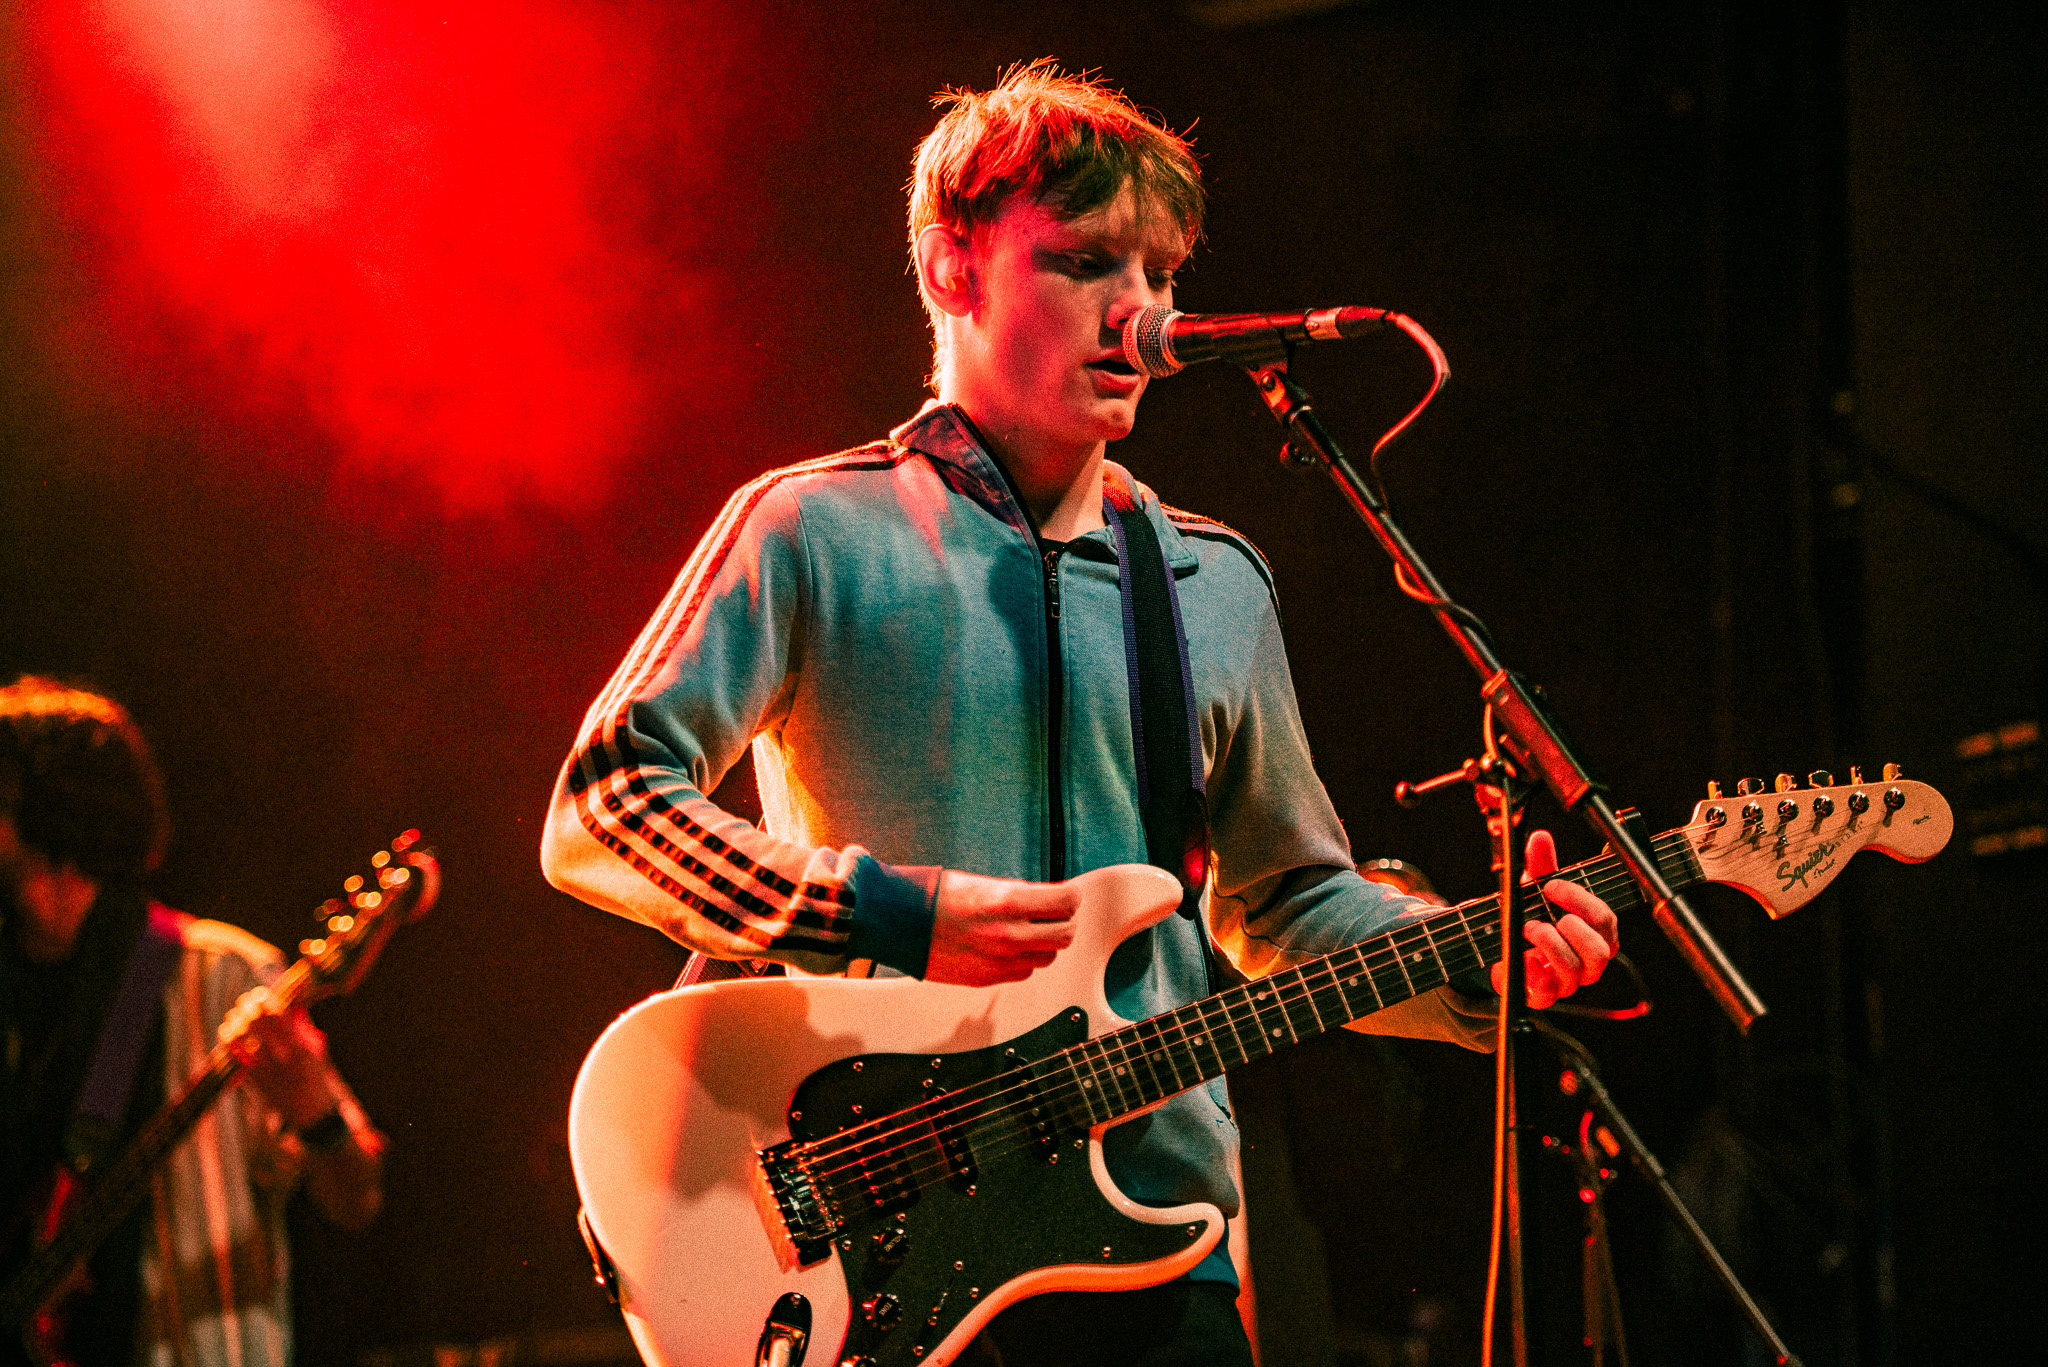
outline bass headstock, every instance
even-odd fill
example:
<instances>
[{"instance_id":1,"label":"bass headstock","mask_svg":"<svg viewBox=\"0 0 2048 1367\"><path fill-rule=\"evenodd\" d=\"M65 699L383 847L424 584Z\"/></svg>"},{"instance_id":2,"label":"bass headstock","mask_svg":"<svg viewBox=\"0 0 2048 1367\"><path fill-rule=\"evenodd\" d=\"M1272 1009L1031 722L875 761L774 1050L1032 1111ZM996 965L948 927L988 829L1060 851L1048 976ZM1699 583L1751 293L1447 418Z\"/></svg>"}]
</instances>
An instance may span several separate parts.
<instances>
[{"instance_id":1,"label":"bass headstock","mask_svg":"<svg viewBox=\"0 0 2048 1367\"><path fill-rule=\"evenodd\" d=\"M424 915L434 904L440 888L439 866L431 851L419 846L420 832L410 829L372 857L364 871L350 875L343 883L343 895L323 902L317 911L323 923L323 934L300 943L308 999L350 993L361 982L398 926Z\"/></svg>"},{"instance_id":2,"label":"bass headstock","mask_svg":"<svg viewBox=\"0 0 2048 1367\"><path fill-rule=\"evenodd\" d=\"M1836 786L1830 773L1815 772L1804 789L1788 774L1781 774L1769 793L1758 779L1745 779L1731 799L1710 783L1708 799L1698 804L1684 833L1704 879L1736 886L1757 900L1774 919L1790 913L1814 898L1857 851L1868 848L1905 862L1922 862L1942 850L1952 834L1953 818L1947 801L1928 784L1903 779L1896 765L1887 764L1881 781L1865 783L1859 769L1852 769L1849 784Z\"/></svg>"}]
</instances>

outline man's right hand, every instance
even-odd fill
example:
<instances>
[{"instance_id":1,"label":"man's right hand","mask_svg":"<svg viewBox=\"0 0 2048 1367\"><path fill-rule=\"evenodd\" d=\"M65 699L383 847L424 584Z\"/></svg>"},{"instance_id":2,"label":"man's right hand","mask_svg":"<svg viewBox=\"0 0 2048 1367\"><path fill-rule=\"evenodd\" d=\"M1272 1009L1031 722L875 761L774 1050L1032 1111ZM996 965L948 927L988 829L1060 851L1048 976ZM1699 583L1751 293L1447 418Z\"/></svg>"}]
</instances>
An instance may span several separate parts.
<instances>
[{"instance_id":1,"label":"man's right hand","mask_svg":"<svg viewBox=\"0 0 2048 1367\"><path fill-rule=\"evenodd\" d=\"M986 877L948 869L941 875L925 981L978 987L1020 980L1052 962L1057 953L1073 941L1073 921L1080 895L1067 885L1035 883Z\"/></svg>"}]
</instances>

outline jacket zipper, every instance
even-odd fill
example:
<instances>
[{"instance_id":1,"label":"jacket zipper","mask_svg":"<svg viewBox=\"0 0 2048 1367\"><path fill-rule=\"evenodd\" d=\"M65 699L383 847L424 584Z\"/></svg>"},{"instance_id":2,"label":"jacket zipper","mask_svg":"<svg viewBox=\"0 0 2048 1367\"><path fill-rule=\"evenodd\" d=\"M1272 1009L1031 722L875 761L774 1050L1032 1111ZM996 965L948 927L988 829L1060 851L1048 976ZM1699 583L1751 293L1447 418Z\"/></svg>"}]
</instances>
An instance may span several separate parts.
<instances>
[{"instance_id":1,"label":"jacket zipper","mask_svg":"<svg viewBox=\"0 0 2048 1367\"><path fill-rule=\"evenodd\" d=\"M1053 882L1065 879L1067 862L1062 770L1063 738L1062 734L1064 673L1060 637L1061 602L1057 559L1065 548L1063 544L1041 549L1044 577L1048 652L1048 707L1047 728L1049 847L1048 876Z\"/></svg>"}]
</instances>

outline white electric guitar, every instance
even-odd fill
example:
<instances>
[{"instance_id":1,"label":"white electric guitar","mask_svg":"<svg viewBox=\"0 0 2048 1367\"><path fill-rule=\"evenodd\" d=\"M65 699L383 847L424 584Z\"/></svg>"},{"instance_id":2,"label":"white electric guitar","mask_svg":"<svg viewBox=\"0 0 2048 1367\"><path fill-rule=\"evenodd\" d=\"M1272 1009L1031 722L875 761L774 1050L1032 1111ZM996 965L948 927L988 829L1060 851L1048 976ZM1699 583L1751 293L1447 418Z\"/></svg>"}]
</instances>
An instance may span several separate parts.
<instances>
[{"instance_id":1,"label":"white electric guitar","mask_svg":"<svg viewBox=\"0 0 2048 1367\"><path fill-rule=\"evenodd\" d=\"M572 1095L569 1144L587 1226L641 1354L652 1367L943 1367L1001 1308L1045 1291L1126 1289L1162 1283L1195 1266L1221 1238L1225 1220L1213 1204L1150 1208L1125 1198L1104 1169L1103 1131L1234 1066L1423 993L1499 959L1497 897L1451 907L1335 953L1136 1024L1117 1018L1104 999L1103 969L1119 942L1173 913L1181 895L1175 879L1157 868L1120 865L1073 879L1082 896L1073 946L1025 981L984 989L897 979L764 978L696 985L649 998L609 1026L588 1055ZM1686 825L1651 841L1664 876L1676 889L1708 881L1737 885L1779 917L1811 900L1859 848L1918 863L1946 845L1953 822L1944 798L1888 766L1883 781L1797 788L1783 775L1776 791L1709 797ZM1610 854L1562 870L1622 912L1641 904L1638 887ZM1548 914L1532 894L1529 915Z\"/></svg>"}]
</instances>

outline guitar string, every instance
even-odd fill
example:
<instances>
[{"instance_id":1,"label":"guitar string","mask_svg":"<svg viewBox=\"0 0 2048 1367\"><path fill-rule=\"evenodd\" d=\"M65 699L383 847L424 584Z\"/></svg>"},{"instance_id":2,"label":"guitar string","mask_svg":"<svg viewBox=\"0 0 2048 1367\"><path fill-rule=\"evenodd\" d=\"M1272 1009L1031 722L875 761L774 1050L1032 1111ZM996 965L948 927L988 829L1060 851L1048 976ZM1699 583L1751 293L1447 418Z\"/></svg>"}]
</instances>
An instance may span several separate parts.
<instances>
[{"instance_id":1,"label":"guitar string","mask_svg":"<svg viewBox=\"0 0 2048 1367\"><path fill-rule=\"evenodd\" d=\"M992 1078L798 1147L828 1161L843 1155L852 1161L812 1171L814 1181L829 1181L851 1171L871 1178L877 1165L905 1148L940 1148L937 1168L923 1164L903 1175L920 1177L933 1170L950 1176L953 1162L944 1155L944 1142L964 1129L1012 1119L1005 1100L1035 1090L1044 1105L1063 1105L1064 1119L1073 1120L1072 1102L1080 1102L1092 1126L1083 1070L1073 1060L1092 1051L1098 1054L1087 1074L1099 1075L1103 1065L1119 1060L1110 1075L1121 1117L1209 1079L1185 1082L1171 1056L1177 1048L1200 1070L1193 1051L1206 1045L1220 1062L1223 1051L1215 1043L1210 1015L1219 1012L1237 1043L1240 1062L1259 1056L1245 1047L1238 1029L1239 1005L1250 1008L1249 1022L1278 1006L1288 1028L1288 1043L1303 1036L1294 1029L1293 1015L1305 1004L1320 1024L1319 994L1333 994L1329 1004L1351 1011L1335 962L1349 953L1361 956L1347 976L1354 987L1363 975L1373 977L1374 1011L1442 985L1435 980L1418 990L1407 975L1408 949L1426 944L1446 981L1474 967L1485 965L1470 926L1498 925L1491 906L1499 895L1473 899L1274 976L1296 979L1271 986L1271 979L1218 995L1086 1041L1037 1061L1039 1065L1062 1061L1071 1077L1049 1078L1042 1073L1012 1083L1009 1076ZM1588 887L1600 896L1634 888L1634 880L1615 855L1601 855L1553 875ZM1655 853L1660 865L1680 846L1690 850L1689 833L1702 827L1682 827L1654 838ZM1143 1074L1132 1079L1141 1101L1125 1107L1126 1087L1112 1080L1132 1066L1150 1070L1156 1096L1147 1096ZM1387 1004L1377 984L1390 968L1400 972L1406 992ZM1456 967L1444 961L1442 947L1435 943L1435 932L1455 929L1464 944L1453 944ZM1534 884L1522 892L1539 916L1549 910ZM1202 1034L1189 1034L1189 1022L1180 1017L1197 1007L1195 1019L1204 1027ZM1163 1058L1175 1076L1169 1088L1157 1062ZM1261 1035L1263 1053L1274 1052L1273 1038ZM1241 994L1241 1005L1226 999Z\"/></svg>"},{"instance_id":2,"label":"guitar string","mask_svg":"<svg viewBox=\"0 0 2048 1367\"><path fill-rule=\"evenodd\" d=\"M951 1176L954 1166L945 1152L946 1140L965 1131L969 1142L991 1159L1012 1151L1014 1144L991 1150L978 1141L992 1128L1025 1129L1015 1108L1001 1104L1007 1095L1037 1089L1042 1110L1051 1108L1071 1124L1079 1116L1092 1126L1095 1112L1085 1088L1093 1076L1105 1076L1115 1095L1116 1118L1204 1081L1197 1050L1205 1044L1220 1065L1223 1051L1213 1041L1213 1014L1220 1014L1236 1040L1241 1062L1257 1056L1243 1045L1236 1008L1219 996L1188 1007L1071 1047L1040 1062L1064 1062L1066 1078L1040 1074L991 1092L988 1083L1008 1083L1009 1078L985 1079L978 1088L947 1094L946 1101L967 1103L950 1106L922 1103L871 1124L917 1116L912 1123L859 1138L852 1129L813 1143L829 1158L844 1153L854 1161L816 1174L835 1195L843 1195L845 1182L832 1180L851 1172L874 1181L876 1164L912 1146L928 1154L936 1146L938 1164L895 1165L890 1185L928 1185L932 1175ZM1491 927L1490 898L1480 898L1375 938L1385 942L1353 963L1349 983L1340 982L1336 964L1344 950L1286 971L1295 980L1246 995L1252 1023L1272 1008L1259 1004L1271 996L1280 1008L1291 1042L1302 1037L1293 1020L1305 1003L1318 1022L1311 1035L1326 1027L1316 998L1323 996L1340 1017L1355 1018L1356 1013L1345 990L1358 984L1360 968L1374 977L1375 1010L1389 1003L1376 985L1390 966L1403 973L1399 1002L1441 984L1434 979L1417 989L1402 962L1407 950L1424 943L1447 979L1485 962L1471 931L1471 922ZM1560 873L1583 883L1612 884L1615 880L1597 874L1597 859ZM1460 939L1450 950L1455 963L1446 961L1433 932L1451 929L1453 920ZM1113 1080L1132 1064L1142 1071L1130 1083L1137 1088L1138 1106L1130 1106L1124 1085ZM1172 1055L1179 1049L1198 1073L1196 1084L1184 1079ZM1681 833L1658 837L1660 862ZM1086 1072L1073 1061L1092 1052L1096 1057ZM1546 908L1533 888L1524 891L1539 912ZM1121 1056L1116 1074L1102 1075L1101 1068ZM895 1146L874 1147L898 1135L911 1136ZM1159 1066L1162 1059L1175 1076L1170 1087ZM1273 1052L1274 1042L1261 1035L1262 1052ZM1157 1095L1147 1096L1146 1068ZM1024 1133L1025 1146L1043 1141ZM1190 1034L1190 1025L1201 1025L1203 1034Z\"/></svg>"},{"instance_id":3,"label":"guitar string","mask_svg":"<svg viewBox=\"0 0 2048 1367\"><path fill-rule=\"evenodd\" d=\"M1220 1061L1210 1016L1219 1012L1237 1043L1240 1062L1260 1056L1245 1048L1238 1028L1240 1006L1249 1008L1249 1023L1257 1023L1269 996L1280 1009L1292 1043L1302 1037L1292 1019L1304 1003L1321 1022L1316 996L1333 993L1330 1003L1341 1017L1353 1012L1335 963L1349 954L1360 956L1348 975L1353 987L1364 974L1372 975L1375 1011L1435 988L1438 980L1416 989L1403 961L1414 944L1426 944L1448 979L1486 962L1470 930L1473 923L1490 930L1497 895L1458 905L1274 976L1294 982L1263 980L1058 1051L1038 1063L1064 1062L1070 1079L1056 1079L1040 1074L1011 1083L1010 1075L990 1079L803 1145L828 1161L844 1153L852 1162L813 1172L817 1179L831 1179L852 1170L872 1177L874 1165L907 1147L941 1146L941 1169L950 1175L951 1163L943 1157L943 1141L978 1122L1006 1119L1004 1099L1035 1089L1049 1103L1080 1101L1094 1124L1076 1057L1097 1054L1086 1073L1101 1076L1102 1066L1120 1059L1109 1078L1116 1093L1114 1116L1122 1116L1209 1079L1185 1082L1171 1056L1179 1048L1199 1071L1193 1050L1206 1044ZM1554 875L1589 886L1598 894L1633 888L1633 875L1611 873L1619 859L1602 855ZM1128 1107L1126 1087L1113 1081L1132 1065L1149 1069L1157 1096L1147 1096L1143 1073L1131 1080L1140 1102ZM1404 991L1389 1003L1377 985L1391 967L1401 973ZM1445 962L1434 932L1454 929L1463 943L1453 945L1456 967ZM1659 862L1686 838L1689 827L1655 838ZM1536 914L1547 914L1548 906L1533 885L1522 892ZM1157 1061L1163 1058L1175 1075L1169 1087ZM1273 1039L1261 1035L1262 1053L1274 1052ZM1199 1021L1204 1033L1191 1036L1188 1026ZM899 1135L903 1143L876 1148ZM1236 1006L1226 999L1234 994L1244 997ZM894 1128L860 1132L894 1122ZM1194 1021L1181 1019L1194 1008Z\"/></svg>"},{"instance_id":4,"label":"guitar string","mask_svg":"<svg viewBox=\"0 0 2048 1367\"><path fill-rule=\"evenodd\" d=\"M992 1149L977 1141L992 1129L1023 1130L1021 1148L1041 1143L1007 1099L1036 1090L1042 1106L1069 1123L1096 1124L1087 1081L1110 1080L1117 1096L1110 1102L1108 1088L1094 1093L1118 1108L1106 1119L1117 1120L1205 1081L1196 1050L1206 1046L1221 1066L1209 1077L1281 1047L1262 1035L1260 1055L1244 1047L1239 1010L1249 1007L1249 1023L1258 1023L1265 998L1274 997L1291 1044L1302 1038L1293 1018L1304 1003L1317 1021L1310 1036L1328 1028L1316 999L1323 994L1341 1018L1354 1010L1345 990L1369 974L1376 1006L1349 1019L1410 999L1487 962L1471 928L1496 926L1497 894L1463 903L1273 976L1295 981L1262 980L1060 1050L1030 1066L1063 1065L1065 1079L1038 1073L1011 1083L1013 1074L992 1078L798 1147L827 1160L848 1155L850 1162L812 1172L814 1180L843 1195L846 1173L873 1180L878 1163L908 1148L937 1152L937 1162L898 1166L889 1185L919 1189L955 1173L944 1146L949 1139L962 1135L975 1151L992 1160L1016 1151L1018 1143ZM1580 883L1602 896L1626 892L1636 903L1634 877L1609 853L1546 876ZM1706 823L1669 830L1651 841L1660 868L1674 852L1698 866L1689 836L1695 831L1717 829L1724 823ZM1403 961L1417 943L1426 944L1444 977L1417 989ZM1210 1015L1219 1013L1237 1045L1238 1061L1224 1064ZM1389 1003L1377 985L1389 967L1400 970L1405 992ZM1151 1072L1151 1096L1142 1072L1130 1080L1140 1101L1132 1107L1125 1085L1113 1081L1132 1065ZM1458 965L1447 963L1434 932L1453 929L1460 935L1452 950ZM1548 904L1533 884L1522 891L1532 913L1549 916ZM1178 1049L1199 1075L1186 1082L1173 1056ZM1336 962L1357 954L1346 982L1340 982ZM1160 1071L1161 1059L1174 1075L1172 1086ZM1095 1053L1085 1071L1074 1062ZM900 1136L902 1142L879 1148L873 1146ZM1118 1058L1113 1074L1101 1070Z\"/></svg>"}]
</instances>

